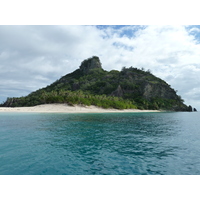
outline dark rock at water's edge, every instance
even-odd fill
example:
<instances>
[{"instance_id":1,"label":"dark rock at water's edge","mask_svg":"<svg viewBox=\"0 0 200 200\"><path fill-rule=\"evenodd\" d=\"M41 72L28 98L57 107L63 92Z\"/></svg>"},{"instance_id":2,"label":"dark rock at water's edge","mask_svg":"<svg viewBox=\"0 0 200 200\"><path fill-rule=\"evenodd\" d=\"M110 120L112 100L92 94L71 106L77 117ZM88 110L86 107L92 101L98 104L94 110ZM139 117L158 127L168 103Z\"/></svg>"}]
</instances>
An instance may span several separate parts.
<instances>
[{"instance_id":1,"label":"dark rock at water's edge","mask_svg":"<svg viewBox=\"0 0 200 200\"><path fill-rule=\"evenodd\" d=\"M197 109L196 108L192 108L192 106L190 104L188 107L188 111L191 112L197 112Z\"/></svg>"},{"instance_id":2,"label":"dark rock at water's edge","mask_svg":"<svg viewBox=\"0 0 200 200\"><path fill-rule=\"evenodd\" d=\"M192 112L192 106L190 104L188 107L188 111L191 112Z\"/></svg>"},{"instance_id":3,"label":"dark rock at water's edge","mask_svg":"<svg viewBox=\"0 0 200 200\"><path fill-rule=\"evenodd\" d=\"M148 70L140 69L132 67L129 68L123 67L121 71L113 70L109 71L103 70L99 57L94 56L83 61L77 70L62 77L50 85L34 92L25 97L15 98L8 98L6 102L0 105L7 107L32 106L49 103L66 103L70 105L78 104L87 105L94 105L105 108L128 109L128 108L147 109L157 109L177 111L192 111L192 106L188 106L183 103L185 101L178 95L177 95L175 90L163 80L155 76Z\"/></svg>"}]
</instances>

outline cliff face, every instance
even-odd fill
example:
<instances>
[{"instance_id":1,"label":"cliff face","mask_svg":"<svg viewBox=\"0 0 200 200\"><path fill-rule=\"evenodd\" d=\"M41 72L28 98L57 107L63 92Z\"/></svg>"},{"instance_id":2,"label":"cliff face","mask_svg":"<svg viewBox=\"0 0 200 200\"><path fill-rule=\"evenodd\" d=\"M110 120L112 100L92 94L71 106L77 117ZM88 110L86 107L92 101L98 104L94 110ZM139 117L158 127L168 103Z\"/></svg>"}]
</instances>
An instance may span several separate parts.
<instances>
[{"instance_id":1,"label":"cliff face","mask_svg":"<svg viewBox=\"0 0 200 200\"><path fill-rule=\"evenodd\" d=\"M79 66L81 72L85 75L89 73L94 69L97 69L102 70L102 68L101 63L99 58L95 56L93 56L93 57L83 61L81 64L80 68Z\"/></svg>"},{"instance_id":2,"label":"cliff face","mask_svg":"<svg viewBox=\"0 0 200 200\"><path fill-rule=\"evenodd\" d=\"M164 85L162 85L147 83L144 88L143 93L144 98L149 99L150 99L155 96L160 97L166 99L177 99L177 95L176 95L175 91L163 84Z\"/></svg>"},{"instance_id":3,"label":"cliff face","mask_svg":"<svg viewBox=\"0 0 200 200\"><path fill-rule=\"evenodd\" d=\"M133 67L127 68L124 67L121 71L113 70L109 72L103 70L101 63L98 57L94 56L93 57L83 61L78 69L71 73L64 76L60 79L49 86L32 93L26 97L16 98L9 98L2 106L32 106L45 103L67 103L72 104L76 103L89 104L100 106L102 105L107 106L117 105L118 100L118 107L123 108L123 105L119 106L120 102L124 102L125 108L129 108L131 107L143 109L163 109L181 111L188 111L188 107L184 104L182 99L176 93L166 82L155 76L148 71L141 70ZM117 101L113 104L111 102Z\"/></svg>"},{"instance_id":4,"label":"cliff face","mask_svg":"<svg viewBox=\"0 0 200 200\"><path fill-rule=\"evenodd\" d=\"M111 93L112 96L121 97L125 96L124 95L124 93L120 85L118 85L117 89Z\"/></svg>"}]
</instances>

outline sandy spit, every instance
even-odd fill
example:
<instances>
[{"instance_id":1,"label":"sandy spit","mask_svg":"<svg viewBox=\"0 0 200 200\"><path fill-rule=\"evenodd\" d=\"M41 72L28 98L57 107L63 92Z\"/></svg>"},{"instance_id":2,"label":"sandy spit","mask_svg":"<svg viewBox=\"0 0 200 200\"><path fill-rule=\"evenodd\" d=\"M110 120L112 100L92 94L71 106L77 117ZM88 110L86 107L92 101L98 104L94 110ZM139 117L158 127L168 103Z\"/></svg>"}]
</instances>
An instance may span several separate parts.
<instances>
[{"instance_id":1,"label":"sandy spit","mask_svg":"<svg viewBox=\"0 0 200 200\"><path fill-rule=\"evenodd\" d=\"M42 104L44 105L40 105L32 107L14 107L16 108L8 107L0 107L0 112L28 112L47 113L115 113L134 112L161 112L158 110L148 110L130 109L121 110L115 109L105 109L94 106L82 106L78 105L70 106L67 104Z\"/></svg>"}]
</instances>

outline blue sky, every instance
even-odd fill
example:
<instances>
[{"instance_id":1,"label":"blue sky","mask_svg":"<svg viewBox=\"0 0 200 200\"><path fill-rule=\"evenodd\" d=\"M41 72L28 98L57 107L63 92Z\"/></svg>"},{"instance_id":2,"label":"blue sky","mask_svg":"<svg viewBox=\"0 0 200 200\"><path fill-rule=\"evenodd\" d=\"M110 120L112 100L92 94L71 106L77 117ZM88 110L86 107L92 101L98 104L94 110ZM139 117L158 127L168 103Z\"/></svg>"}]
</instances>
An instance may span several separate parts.
<instances>
[{"instance_id":1,"label":"blue sky","mask_svg":"<svg viewBox=\"0 0 200 200\"><path fill-rule=\"evenodd\" d=\"M134 26L118 25L110 26L78 25L74 26L70 25L55 25L50 26L0 26L0 79L1 77L0 88L1 93L0 102L5 101L7 97L25 96L31 92L48 85L66 74L71 72L77 69L82 61L94 55L99 56L102 63L103 68L108 71L114 69L120 70L124 66L129 67L131 66L141 68L150 69L153 74L161 78L171 85L185 101L185 103L200 109L200 82L199 78L200 74L200 26L166 25L132 25Z\"/></svg>"}]
</instances>

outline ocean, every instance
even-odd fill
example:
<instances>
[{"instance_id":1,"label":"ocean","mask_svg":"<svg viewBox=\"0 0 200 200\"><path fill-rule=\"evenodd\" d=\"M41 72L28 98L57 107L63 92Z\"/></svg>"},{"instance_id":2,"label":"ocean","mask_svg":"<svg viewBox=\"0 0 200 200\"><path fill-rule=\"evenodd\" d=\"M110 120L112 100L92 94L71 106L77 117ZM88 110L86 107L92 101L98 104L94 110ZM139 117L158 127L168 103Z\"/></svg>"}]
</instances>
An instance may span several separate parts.
<instances>
[{"instance_id":1,"label":"ocean","mask_svg":"<svg viewBox=\"0 0 200 200\"><path fill-rule=\"evenodd\" d=\"M90 113L86 114L46 113L0 113L0 175L200 175L200 112L160 112L158 113L102 113L94 114Z\"/></svg>"}]
</instances>

